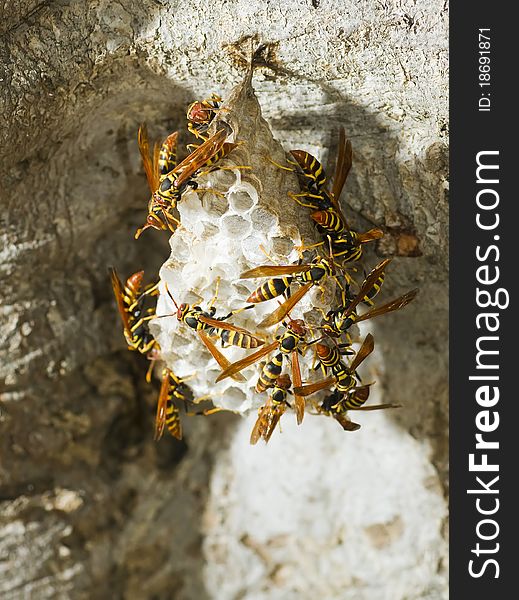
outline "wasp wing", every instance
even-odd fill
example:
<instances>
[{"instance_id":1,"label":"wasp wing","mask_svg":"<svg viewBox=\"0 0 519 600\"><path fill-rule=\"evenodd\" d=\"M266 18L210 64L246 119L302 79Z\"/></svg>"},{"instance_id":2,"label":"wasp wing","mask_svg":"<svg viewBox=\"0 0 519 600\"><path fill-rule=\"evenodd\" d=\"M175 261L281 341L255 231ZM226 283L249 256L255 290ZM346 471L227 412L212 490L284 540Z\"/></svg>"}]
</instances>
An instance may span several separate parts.
<instances>
[{"instance_id":1,"label":"wasp wing","mask_svg":"<svg viewBox=\"0 0 519 600\"><path fill-rule=\"evenodd\" d=\"M175 183L175 187L179 188L188 180L216 154L222 147L229 133L224 129L221 129L197 148L175 167L171 172L176 175Z\"/></svg>"},{"instance_id":2,"label":"wasp wing","mask_svg":"<svg viewBox=\"0 0 519 600\"><path fill-rule=\"evenodd\" d=\"M330 196L331 201L334 208L341 218L347 228L347 221L341 209L339 199L346 180L352 165L352 146L350 140L346 138L344 127L340 127L340 134L338 154L332 189Z\"/></svg>"},{"instance_id":3,"label":"wasp wing","mask_svg":"<svg viewBox=\"0 0 519 600\"><path fill-rule=\"evenodd\" d=\"M300 388L302 385L301 371L300 369L299 356L297 350L292 353L292 376L294 388ZM300 425L304 417L305 403L304 397L294 391L294 396L296 416L298 425L299 423Z\"/></svg>"},{"instance_id":4,"label":"wasp wing","mask_svg":"<svg viewBox=\"0 0 519 600\"><path fill-rule=\"evenodd\" d=\"M395 408L399 408L403 405L398 404L386 403L384 404L372 405L368 406L354 407L349 407L348 410L365 411L379 410L384 409Z\"/></svg>"},{"instance_id":5,"label":"wasp wing","mask_svg":"<svg viewBox=\"0 0 519 600\"><path fill-rule=\"evenodd\" d=\"M259 350L240 360L232 364L221 372L216 379L216 383L239 372L253 364L278 347L278 341L273 341L273 342L263 347Z\"/></svg>"},{"instance_id":6,"label":"wasp wing","mask_svg":"<svg viewBox=\"0 0 519 600\"><path fill-rule=\"evenodd\" d=\"M268 443L280 419L284 413L286 409L286 405L285 404L272 407L268 414L266 416L266 423L263 431L262 436L265 442Z\"/></svg>"},{"instance_id":7,"label":"wasp wing","mask_svg":"<svg viewBox=\"0 0 519 600\"><path fill-rule=\"evenodd\" d=\"M349 368L349 370L353 373L367 357L373 352L374 348L374 340L373 335L369 333L366 337L361 347L355 356Z\"/></svg>"},{"instance_id":8,"label":"wasp wing","mask_svg":"<svg viewBox=\"0 0 519 600\"><path fill-rule=\"evenodd\" d=\"M267 265L259 266L250 270L246 271L240 275L240 279L244 279L253 278L295 274L310 271L316 264L306 264L304 265Z\"/></svg>"},{"instance_id":9,"label":"wasp wing","mask_svg":"<svg viewBox=\"0 0 519 600\"><path fill-rule=\"evenodd\" d=\"M379 239L381 239L384 235L384 231L379 228L373 228L366 232L357 234L357 238L358 242L362 244Z\"/></svg>"},{"instance_id":10,"label":"wasp wing","mask_svg":"<svg viewBox=\"0 0 519 600\"><path fill-rule=\"evenodd\" d=\"M124 292L122 283L117 274L115 268L112 267L110 270L111 280L112 286L118 309L121 319L123 323L124 330L127 334L131 336L129 317L126 307L123 300Z\"/></svg>"},{"instance_id":11,"label":"wasp wing","mask_svg":"<svg viewBox=\"0 0 519 600\"><path fill-rule=\"evenodd\" d=\"M344 415L340 414L334 414L333 416L335 419L342 427L346 431L355 431L360 429L360 425L351 421L351 420Z\"/></svg>"},{"instance_id":12,"label":"wasp wing","mask_svg":"<svg viewBox=\"0 0 519 600\"><path fill-rule=\"evenodd\" d=\"M339 139L338 156L333 180L333 184L331 192L336 201L338 201L347 178L352 166L352 145L350 140L346 138L344 127L340 126Z\"/></svg>"},{"instance_id":13,"label":"wasp wing","mask_svg":"<svg viewBox=\"0 0 519 600\"><path fill-rule=\"evenodd\" d=\"M330 377L310 384L306 384L298 387L294 387L293 391L295 395L296 394L303 396L307 396L332 386L336 383L336 377Z\"/></svg>"},{"instance_id":14,"label":"wasp wing","mask_svg":"<svg viewBox=\"0 0 519 600\"><path fill-rule=\"evenodd\" d=\"M198 334L204 344L213 357L221 368L224 370L231 365L230 361L218 350L209 337L205 335L202 331L199 331ZM236 381L244 383L246 380L241 374L237 373L231 377Z\"/></svg>"},{"instance_id":15,"label":"wasp wing","mask_svg":"<svg viewBox=\"0 0 519 600\"><path fill-rule=\"evenodd\" d=\"M139 127L138 134L138 145L148 184L151 192L154 193L157 189L159 181L158 172L158 155L159 149L157 144L154 148L153 158L151 155L147 127L144 123Z\"/></svg>"},{"instance_id":16,"label":"wasp wing","mask_svg":"<svg viewBox=\"0 0 519 600\"><path fill-rule=\"evenodd\" d=\"M266 404L259 409L258 413L258 417L252 430L250 437L250 444L255 445L262 436L265 429L265 422L267 415L266 413L270 410L271 406L270 397Z\"/></svg>"},{"instance_id":17,"label":"wasp wing","mask_svg":"<svg viewBox=\"0 0 519 600\"><path fill-rule=\"evenodd\" d=\"M154 438L157 442L162 437L166 422L166 410L170 381L170 373L169 369L164 369L161 387L159 394L155 422L155 433Z\"/></svg>"},{"instance_id":18,"label":"wasp wing","mask_svg":"<svg viewBox=\"0 0 519 600\"><path fill-rule=\"evenodd\" d=\"M261 327L269 327L276 324L284 319L290 312L295 305L300 301L313 285L312 281L302 286L287 300L283 303L273 312L260 322L258 326Z\"/></svg>"},{"instance_id":19,"label":"wasp wing","mask_svg":"<svg viewBox=\"0 0 519 600\"><path fill-rule=\"evenodd\" d=\"M391 261L391 259L385 259L378 264L369 274L364 281L359 292L347 307L342 316L345 319L354 311L357 306L371 290L377 282L380 276Z\"/></svg>"},{"instance_id":20,"label":"wasp wing","mask_svg":"<svg viewBox=\"0 0 519 600\"><path fill-rule=\"evenodd\" d=\"M365 313L356 319L356 322L358 322L373 318L384 314L398 310L404 307L414 299L418 293L419 289L416 288L397 298L381 306L375 308Z\"/></svg>"},{"instance_id":21,"label":"wasp wing","mask_svg":"<svg viewBox=\"0 0 519 600\"><path fill-rule=\"evenodd\" d=\"M202 315L201 314L198 318L199 321L204 323L212 327L225 330L234 331L248 336L254 339L258 342L258 345L263 345L264 341L256 337L245 329L237 326L230 323Z\"/></svg>"}]
</instances>

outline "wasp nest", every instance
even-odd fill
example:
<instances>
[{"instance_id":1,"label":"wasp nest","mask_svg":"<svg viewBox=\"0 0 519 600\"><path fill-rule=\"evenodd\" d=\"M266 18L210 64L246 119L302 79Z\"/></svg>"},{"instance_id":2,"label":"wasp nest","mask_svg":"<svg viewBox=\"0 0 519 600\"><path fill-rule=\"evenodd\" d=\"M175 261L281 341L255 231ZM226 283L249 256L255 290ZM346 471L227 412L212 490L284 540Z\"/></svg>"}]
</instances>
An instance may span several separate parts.
<instances>
[{"instance_id":1,"label":"wasp nest","mask_svg":"<svg viewBox=\"0 0 519 600\"><path fill-rule=\"evenodd\" d=\"M228 140L238 144L228 158L218 162L218 169L198 179L199 188L184 194L178 205L181 225L170 238L171 255L161 268L157 319L151 322L150 329L161 347L161 355L168 367L181 377L194 376L188 381L196 398L210 396L216 406L243 413L264 403L265 399L254 391L259 366L246 369L243 374L247 381L240 383L230 378L214 383L221 369L194 331L176 319L176 309L170 295L178 302L200 305L205 311L218 289L215 317L224 316L247 305L246 299L263 280L239 278L243 271L264 264L287 264L298 261L298 246L317 241L307 210L289 198L288 193L299 193L298 181L294 172L279 167L286 164L285 153L261 115L261 110L251 85L251 72L244 82L235 88L211 125L209 135L226 124L233 131ZM317 308L328 310L334 295L334 283L329 277L323 288L314 287L291 312L291 318L304 317L309 324L317 322ZM257 325L264 316L277 308L278 300L270 300L233 316L228 320L270 343L276 330L260 330ZM250 350L230 346L221 350L230 363L243 358Z\"/></svg>"}]
</instances>

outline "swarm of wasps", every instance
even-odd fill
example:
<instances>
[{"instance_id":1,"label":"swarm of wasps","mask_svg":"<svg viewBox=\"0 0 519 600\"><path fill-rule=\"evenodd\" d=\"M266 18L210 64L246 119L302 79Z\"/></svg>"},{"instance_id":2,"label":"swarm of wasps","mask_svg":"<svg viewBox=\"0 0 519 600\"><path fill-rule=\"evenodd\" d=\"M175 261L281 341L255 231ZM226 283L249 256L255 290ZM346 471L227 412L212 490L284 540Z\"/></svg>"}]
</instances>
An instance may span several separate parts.
<instances>
[{"instance_id":1,"label":"swarm of wasps","mask_svg":"<svg viewBox=\"0 0 519 600\"><path fill-rule=\"evenodd\" d=\"M357 370L374 349L374 337L369 333L355 352L349 330L355 324L403 308L414 299L419 290L415 289L391 301L378 306L374 302L382 286L390 259L381 260L358 285L352 274L362 257L364 245L383 237L383 231L377 227L361 233L351 229L338 201L352 165L352 146L341 127L333 184L329 187L322 164L304 150L292 150L286 164L274 166L295 172L299 181L300 193L289 193L288 199L306 208L321 238L320 242L301 250L313 250L314 258L287 265L264 265L242 273L240 278L265 278L241 308L217 317L216 303L218 290L205 311L199 305L177 304L170 290L166 290L175 307L178 321L195 331L222 369L216 381L230 377L239 382L246 381L240 371L262 361L256 388L257 393L270 395L261 407L249 441L254 444L261 438L268 442L285 411L293 407L299 425L306 410L333 418L347 431L356 431L361 426L349 419L348 412L395 408L394 404L365 405L369 397L371 384L363 384ZM137 239L148 227L173 233L180 225L177 205L187 190L201 190L197 178L217 169L226 169L217 163L229 155L238 144L227 141L232 131L226 123L215 118L223 110L221 97L213 94L210 98L192 103L187 110L187 129L200 143L188 145L189 155L177 163L178 132L174 132L151 150L145 125L141 126L138 133L138 143L151 195L145 224L134 234ZM111 278L128 348L146 355L151 361L145 380L150 381L154 364L160 357L160 347L149 331L149 322L154 319L158 282L143 287L143 270L131 275L124 285L113 268ZM166 366L163 371L155 423L155 439L160 439L166 429L179 440L183 436L178 403L183 403L188 414L211 414L223 409L216 407L189 413L187 407L208 398L194 399L184 379L178 377ZM314 286L321 286L327 278L333 278L338 291L336 303L326 314L321 309L322 321L316 326L290 316L291 311ZM277 298L278 307L257 325L261 328L277 326L276 334L270 343L229 321L235 314ZM314 370L320 369L324 375L317 381L302 382L300 359L312 354ZM256 351L231 364L214 343L219 339L223 347L231 345ZM324 389L329 392L317 402L314 395ZM209 135L209 130L214 121L217 125L215 134ZM233 169L249 169L249 166L233 166ZM363 305L367 310L358 312Z\"/></svg>"}]
</instances>

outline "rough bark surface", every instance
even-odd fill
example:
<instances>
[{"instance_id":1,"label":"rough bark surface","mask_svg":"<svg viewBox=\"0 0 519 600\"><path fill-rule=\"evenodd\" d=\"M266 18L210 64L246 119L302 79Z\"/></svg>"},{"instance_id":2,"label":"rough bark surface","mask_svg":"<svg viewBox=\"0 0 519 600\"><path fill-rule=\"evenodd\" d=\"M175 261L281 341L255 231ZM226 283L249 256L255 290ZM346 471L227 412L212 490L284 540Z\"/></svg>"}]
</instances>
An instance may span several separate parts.
<instances>
[{"instance_id":1,"label":"rough bark surface","mask_svg":"<svg viewBox=\"0 0 519 600\"><path fill-rule=\"evenodd\" d=\"M447 468L447 291L447 7L442 1L254 1L93 2L19 1L0 6L0 161L1 243L0 588L1 598L311 598L414 599L446 597L445 535ZM185 442L151 440L156 388L142 381L146 360L125 351L105 268L114 264L122 274L145 268L152 278L168 254L167 238L151 233L134 243L133 232L142 222L148 195L135 141L138 124L145 119L156 137L183 126L187 103L215 92L225 96L243 76L236 54L238 40L257 33L261 42L273 42L271 67L256 75L254 85L265 117L285 149L300 147L332 159L337 127L344 124L356 154L345 195L359 228L380 225L389 233L374 251L380 256L397 255L385 285L386 298L419 285L420 297L401 313L373 325L379 353L377 381L386 401L401 401L403 410L362 420L363 429L347 438L330 423L293 431L291 426L267 448L246 449L245 421L229 416L185 419Z\"/></svg>"}]
</instances>

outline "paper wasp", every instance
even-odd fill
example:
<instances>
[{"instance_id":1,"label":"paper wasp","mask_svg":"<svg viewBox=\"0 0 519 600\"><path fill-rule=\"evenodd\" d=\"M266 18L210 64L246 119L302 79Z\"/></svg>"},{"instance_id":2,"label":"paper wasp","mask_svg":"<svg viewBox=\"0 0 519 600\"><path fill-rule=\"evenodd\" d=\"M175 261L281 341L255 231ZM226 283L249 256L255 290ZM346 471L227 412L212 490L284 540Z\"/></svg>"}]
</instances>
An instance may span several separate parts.
<instances>
[{"instance_id":1,"label":"paper wasp","mask_svg":"<svg viewBox=\"0 0 519 600\"><path fill-rule=\"evenodd\" d=\"M228 128L221 128L193 151L169 173L160 179L160 183L153 197L154 203L168 209L175 209L182 193L188 188L197 189L198 185L195 179L202 169L209 167L231 152L238 144L225 142L229 134ZM251 167L236 166L235 168L249 168Z\"/></svg>"},{"instance_id":2,"label":"paper wasp","mask_svg":"<svg viewBox=\"0 0 519 600\"><path fill-rule=\"evenodd\" d=\"M145 225L137 230L135 238L139 238L143 231L149 228L174 231L179 223L168 207L160 206L153 200L153 196L158 189L161 178L174 169L177 159L177 146L178 132L171 133L160 146L156 142L151 153L146 124L141 124L138 133L138 145L147 180L152 196L148 204L148 214Z\"/></svg>"},{"instance_id":3,"label":"paper wasp","mask_svg":"<svg viewBox=\"0 0 519 600\"><path fill-rule=\"evenodd\" d=\"M287 396L292 383L289 375L285 374L277 377L270 396L265 405L260 408L258 412L258 416L250 436L250 442L253 446L262 437L267 444L281 417L289 405L287 401Z\"/></svg>"},{"instance_id":4,"label":"paper wasp","mask_svg":"<svg viewBox=\"0 0 519 600\"><path fill-rule=\"evenodd\" d=\"M383 230L375 228L363 233L358 233L350 229L340 206L339 199L352 165L352 149L351 142L346 137L344 128L340 127L339 149L331 192L325 188L326 177L322 166L317 159L305 151L295 150L291 152L299 168L299 176L300 184L303 190L300 194L289 194L292 198L302 205L312 209L311 217L317 224L326 237L331 248L333 258L345 263L359 260L363 252L362 245L383 237Z\"/></svg>"},{"instance_id":5,"label":"paper wasp","mask_svg":"<svg viewBox=\"0 0 519 600\"><path fill-rule=\"evenodd\" d=\"M211 123L219 111L222 98L216 94L213 93L210 98L200 101L193 102L187 109L188 130L198 139L206 141L207 137L206 133Z\"/></svg>"},{"instance_id":6,"label":"paper wasp","mask_svg":"<svg viewBox=\"0 0 519 600\"><path fill-rule=\"evenodd\" d=\"M359 429L360 425L350 420L346 414L348 410L358 410L367 411L401 407L396 404L383 404L368 406L363 406L369 397L370 385L366 385L350 390L347 395L342 393L336 389L326 397L317 409L320 413L333 417L342 427L345 431L355 431Z\"/></svg>"},{"instance_id":7,"label":"paper wasp","mask_svg":"<svg viewBox=\"0 0 519 600\"><path fill-rule=\"evenodd\" d=\"M187 398L182 389L183 384L182 380L176 377L170 369L164 368L162 375L162 382L158 400L157 410L155 422L155 441L161 438L166 427L172 436L179 440L182 439L182 428L179 409L174 405L173 398L186 402Z\"/></svg>"},{"instance_id":8,"label":"paper wasp","mask_svg":"<svg viewBox=\"0 0 519 600\"><path fill-rule=\"evenodd\" d=\"M231 364L212 342L209 336L215 335L221 339L222 345L226 344L233 345L243 348L256 348L264 344L264 341L258 338L245 329L226 322L228 318L244 310L251 309L253 305L233 311L222 317L214 317L216 310L213 305L216 300L218 289L206 312L200 306L183 303L178 305L168 289L168 294L177 309L176 314L178 320L197 332L201 340L223 370L228 368ZM233 379L243 382L245 378L236 374ZM162 315L162 317L173 315Z\"/></svg>"},{"instance_id":9,"label":"paper wasp","mask_svg":"<svg viewBox=\"0 0 519 600\"><path fill-rule=\"evenodd\" d=\"M292 379L295 386L301 386L302 381L301 376L299 360L299 353L302 347L310 345L304 342L307 333L307 329L304 321L298 319L294 320L290 319L285 326L286 331L282 334L277 336L275 340L269 344L264 346L258 351L232 364L223 370L217 378L216 382L220 381L237 373L260 360L265 356L274 351L283 356L291 355L292 369ZM298 424L302 422L304 414L304 399L300 394L295 394L295 407Z\"/></svg>"},{"instance_id":10,"label":"paper wasp","mask_svg":"<svg viewBox=\"0 0 519 600\"><path fill-rule=\"evenodd\" d=\"M379 291L382 279L383 281L384 270L391 261L391 259L385 259L378 264L368 275L364 281L357 295L351 300L349 300L343 290L341 306L328 312L324 318L321 325L322 329L331 337L339 337L346 332L354 324L388 313L401 309L411 302L416 296L419 290L414 289L399 297L381 306L373 308L360 316L356 313L357 306L362 302L369 302L375 295L374 291Z\"/></svg>"},{"instance_id":11,"label":"paper wasp","mask_svg":"<svg viewBox=\"0 0 519 600\"><path fill-rule=\"evenodd\" d=\"M158 402L155 423L155 441L161 438L166 427L172 436L179 440L182 439L182 427L180 417L180 412L173 399L181 401L186 405L188 401L196 403L204 398L194 401L190 400L186 394L188 389L185 383L186 379L180 379L168 368L163 368L162 381ZM195 413L186 413L189 415L196 414L209 415L222 410L218 407L214 407Z\"/></svg>"},{"instance_id":12,"label":"paper wasp","mask_svg":"<svg viewBox=\"0 0 519 600\"><path fill-rule=\"evenodd\" d=\"M272 299L286 292L293 281L300 283L301 287L273 312L260 322L259 327L268 327L282 321L313 286L317 284L325 277L333 275L334 271L333 265L328 259L318 258L311 263L295 265L267 265L256 267L239 275L242 279L280 275L285 275L285 277L271 279L263 284L250 295L247 301L256 303Z\"/></svg>"},{"instance_id":13,"label":"paper wasp","mask_svg":"<svg viewBox=\"0 0 519 600\"><path fill-rule=\"evenodd\" d=\"M215 334L221 339L223 344L234 345L245 349L256 348L264 344L263 340L256 337L246 330L225 321L239 311L233 311L222 317L214 318L216 311L215 306L210 306L208 311L203 311L201 307L184 303L177 305L171 294L169 294L177 309L176 315L178 320L184 323L197 332L206 331L209 335ZM240 311L252 307L246 307L243 309L239 309Z\"/></svg>"},{"instance_id":14,"label":"paper wasp","mask_svg":"<svg viewBox=\"0 0 519 600\"><path fill-rule=\"evenodd\" d=\"M156 343L148 328L148 321L155 318L155 308L151 307L145 310L144 303L146 297L158 295L158 284L149 284L141 293L144 271L140 271L130 276L123 285L113 267L110 271L112 286L118 309L123 325L123 332L129 349L138 351L144 355L154 348Z\"/></svg>"},{"instance_id":15,"label":"paper wasp","mask_svg":"<svg viewBox=\"0 0 519 600\"><path fill-rule=\"evenodd\" d=\"M369 333L349 366L342 361L340 352L323 344L317 344L316 349L319 359L324 366L332 372L333 376L316 382L294 387L294 393L303 396L307 396L327 388L334 386L339 393L346 394L355 387L358 379L356 371L360 365L372 352L374 348L374 337Z\"/></svg>"}]
</instances>

